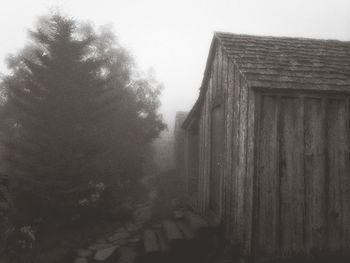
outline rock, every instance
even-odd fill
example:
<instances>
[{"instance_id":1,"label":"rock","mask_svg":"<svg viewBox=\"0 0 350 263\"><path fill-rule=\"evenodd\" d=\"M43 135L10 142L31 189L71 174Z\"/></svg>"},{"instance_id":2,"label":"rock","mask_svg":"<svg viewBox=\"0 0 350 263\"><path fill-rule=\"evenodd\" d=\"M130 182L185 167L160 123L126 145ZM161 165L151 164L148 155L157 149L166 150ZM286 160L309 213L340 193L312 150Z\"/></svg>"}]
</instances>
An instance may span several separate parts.
<instances>
[{"instance_id":1,"label":"rock","mask_svg":"<svg viewBox=\"0 0 350 263\"><path fill-rule=\"evenodd\" d=\"M74 263L88 263L88 260L86 258L82 257L78 257L74 259Z\"/></svg>"},{"instance_id":2,"label":"rock","mask_svg":"<svg viewBox=\"0 0 350 263\"><path fill-rule=\"evenodd\" d=\"M133 237L128 239L128 243L136 243L140 241L140 240L139 236L135 236Z\"/></svg>"},{"instance_id":3,"label":"rock","mask_svg":"<svg viewBox=\"0 0 350 263\"><path fill-rule=\"evenodd\" d=\"M125 247L121 247L118 252L118 263L130 263L137 262L137 258L138 254L135 248L136 247L131 247L127 246Z\"/></svg>"},{"instance_id":4,"label":"rock","mask_svg":"<svg viewBox=\"0 0 350 263\"><path fill-rule=\"evenodd\" d=\"M105 243L101 244L102 243L95 243L97 244L90 245L89 248L91 250L95 250L93 251L104 249L112 246L114 246L109 243Z\"/></svg>"},{"instance_id":5,"label":"rock","mask_svg":"<svg viewBox=\"0 0 350 263\"><path fill-rule=\"evenodd\" d=\"M101 244L106 243L106 240L104 238L100 238L95 242Z\"/></svg>"},{"instance_id":6,"label":"rock","mask_svg":"<svg viewBox=\"0 0 350 263\"><path fill-rule=\"evenodd\" d=\"M113 235L108 238L109 243L110 242L113 242L120 241L120 240L128 238L130 235L130 234L126 229L122 227L123 228L119 228Z\"/></svg>"},{"instance_id":7,"label":"rock","mask_svg":"<svg viewBox=\"0 0 350 263\"><path fill-rule=\"evenodd\" d=\"M184 213L181 211L178 210L173 212L174 213L174 217L178 219L182 219L184 217Z\"/></svg>"},{"instance_id":8,"label":"rock","mask_svg":"<svg viewBox=\"0 0 350 263\"><path fill-rule=\"evenodd\" d=\"M117 246L112 246L108 248L102 249L97 251L94 257L95 260L99 261L103 261L110 257L119 246L115 245Z\"/></svg>"},{"instance_id":9,"label":"rock","mask_svg":"<svg viewBox=\"0 0 350 263\"><path fill-rule=\"evenodd\" d=\"M138 229L136 225L132 223L128 223L126 226L126 229L130 232L134 232L138 230Z\"/></svg>"},{"instance_id":10,"label":"rock","mask_svg":"<svg viewBox=\"0 0 350 263\"><path fill-rule=\"evenodd\" d=\"M87 249L78 249L77 251L77 255L80 257L89 257L92 253L92 251Z\"/></svg>"},{"instance_id":11,"label":"rock","mask_svg":"<svg viewBox=\"0 0 350 263\"><path fill-rule=\"evenodd\" d=\"M152 228L159 229L163 228L162 227L162 224L160 223L156 223L152 225Z\"/></svg>"}]
</instances>

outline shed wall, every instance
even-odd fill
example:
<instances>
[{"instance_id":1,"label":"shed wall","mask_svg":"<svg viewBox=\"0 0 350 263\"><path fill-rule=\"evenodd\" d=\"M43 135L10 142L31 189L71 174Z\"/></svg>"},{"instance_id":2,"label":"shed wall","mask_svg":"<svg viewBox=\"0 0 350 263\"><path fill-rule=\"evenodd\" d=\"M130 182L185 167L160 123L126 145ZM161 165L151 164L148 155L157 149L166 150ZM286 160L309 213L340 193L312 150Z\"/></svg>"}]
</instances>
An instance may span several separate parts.
<instances>
[{"instance_id":1,"label":"shed wall","mask_svg":"<svg viewBox=\"0 0 350 263\"><path fill-rule=\"evenodd\" d=\"M349 95L339 96L324 94L303 94L299 93L270 94L262 93L259 97L257 112L258 116L256 173L254 189L255 198L253 242L255 253L269 255L279 254L284 255L307 254L323 252L349 251L350 245L350 168L349 151L350 147L349 112Z\"/></svg>"},{"instance_id":2,"label":"shed wall","mask_svg":"<svg viewBox=\"0 0 350 263\"><path fill-rule=\"evenodd\" d=\"M219 180L221 192L221 208L219 214L214 215L224 226L227 237L231 239L245 251L249 253L251 241L252 209L252 193L253 163L254 108L247 105L253 105L254 93L250 92L244 80L234 64L221 47L217 45L211 66L211 70L204 99L199 116L198 131L198 145L199 149L198 168L198 175L194 175L188 161L186 170L187 176L194 183L193 177L198 177L198 194L189 193L191 201L202 214L212 214L210 206L210 177L213 170L211 166L213 155L213 145L214 141L213 136L213 112L218 106L222 107L222 123L224 123L224 135L221 139L224 146L222 164L222 174ZM189 146L194 138L188 128L186 137L187 157L191 150ZM248 141L248 133L252 135Z\"/></svg>"},{"instance_id":3,"label":"shed wall","mask_svg":"<svg viewBox=\"0 0 350 263\"><path fill-rule=\"evenodd\" d=\"M223 226L227 238L246 255L270 256L307 255L323 252L350 252L350 143L350 125L349 94L336 95L319 91L305 92L296 89L280 91L259 91L250 89L244 77L226 51L215 41L208 63L210 68L205 77L207 87L202 87L205 93L201 99L199 112L195 118L196 134L191 133L191 129L187 128L186 145L186 168L189 196L195 208L204 215L214 215ZM211 182L220 184L220 208L213 212L210 204ZM224 135L217 137L216 123L224 124ZM219 163L213 155L220 154L223 147L223 161ZM198 153L198 158L189 156ZM194 159L198 164L193 168Z\"/></svg>"},{"instance_id":4,"label":"shed wall","mask_svg":"<svg viewBox=\"0 0 350 263\"><path fill-rule=\"evenodd\" d=\"M199 171L199 124L197 121L193 121L188 128L185 133L185 140L184 145L185 149L184 153L185 167L186 189L188 202L193 208L198 209L199 180L199 175L198 177Z\"/></svg>"}]
</instances>

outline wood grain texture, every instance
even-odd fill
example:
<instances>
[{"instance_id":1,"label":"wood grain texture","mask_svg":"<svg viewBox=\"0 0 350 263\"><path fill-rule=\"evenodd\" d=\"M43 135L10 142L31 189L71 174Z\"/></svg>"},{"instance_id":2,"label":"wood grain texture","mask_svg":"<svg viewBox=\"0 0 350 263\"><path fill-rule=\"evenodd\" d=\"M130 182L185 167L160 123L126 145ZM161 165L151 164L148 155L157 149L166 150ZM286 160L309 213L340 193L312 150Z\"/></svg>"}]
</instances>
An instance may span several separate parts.
<instances>
[{"instance_id":1,"label":"wood grain texture","mask_svg":"<svg viewBox=\"0 0 350 263\"><path fill-rule=\"evenodd\" d=\"M306 194L305 199L305 247L309 254L310 253L320 252L325 248L326 236L326 172L325 119L325 106L322 99L314 98L307 98L304 102L305 106L304 125L304 165Z\"/></svg>"},{"instance_id":2,"label":"wood grain texture","mask_svg":"<svg viewBox=\"0 0 350 263\"><path fill-rule=\"evenodd\" d=\"M233 132L232 130L233 138L233 142L232 146L233 150L232 163L232 205L231 203L232 209L232 217L233 225L232 234L234 237L234 243L240 246L240 241L239 237L240 235L240 231L238 207L238 191L239 185L238 187L239 164L239 137L240 131L239 127L240 119L240 90L241 92L240 85L240 76L239 72L235 66L233 68L234 79L233 104Z\"/></svg>"},{"instance_id":3,"label":"wood grain texture","mask_svg":"<svg viewBox=\"0 0 350 263\"><path fill-rule=\"evenodd\" d=\"M256 94L250 89L248 89L247 110L247 120L248 118L247 126L247 130L246 163L245 190L245 203L244 216L246 220L245 243L245 248L246 254L251 255L252 245L253 218L254 196L254 184L255 162L256 141L255 138L256 134L256 130L255 126L257 122L256 119L256 113L255 108L257 104L256 98Z\"/></svg>"},{"instance_id":4,"label":"wood grain texture","mask_svg":"<svg viewBox=\"0 0 350 263\"><path fill-rule=\"evenodd\" d=\"M221 219L222 205L223 183L222 185L224 162L225 158L224 157L224 136L225 132L224 127L224 117L223 104L214 108L211 112L212 124L211 129L212 135L210 143L211 143L211 160L209 188L210 188L209 196L210 202L210 209L218 219Z\"/></svg>"},{"instance_id":5,"label":"wood grain texture","mask_svg":"<svg viewBox=\"0 0 350 263\"><path fill-rule=\"evenodd\" d=\"M233 236L232 233L234 228L233 223L233 203L234 199L233 197L234 189L233 180L234 182L233 157L234 149L233 144L234 139L233 130L234 94L234 67L233 63L228 61L227 68L228 75L227 78L227 82L226 105L226 163L225 170L226 202L225 209L226 211L225 216L226 220L225 224L226 228L226 237L232 240Z\"/></svg>"},{"instance_id":6,"label":"wood grain texture","mask_svg":"<svg viewBox=\"0 0 350 263\"><path fill-rule=\"evenodd\" d=\"M230 120L228 112L229 112L228 94L229 90L229 86L228 82L229 76L229 69L228 63L229 59L226 53L222 50L222 65L221 69L222 83L221 82L222 88L223 108L224 132L224 136L223 141L224 141L223 164L223 175L222 186L223 190L222 203L222 222L225 228L228 230L229 220L228 221L229 215L228 209L229 199L229 195L230 189L229 185L231 173L230 166L229 158L231 149L232 149L229 145L230 138L228 137L230 132L229 123L230 121L232 124L232 120ZM228 235L228 231L225 231L226 238Z\"/></svg>"},{"instance_id":7,"label":"wood grain texture","mask_svg":"<svg viewBox=\"0 0 350 263\"><path fill-rule=\"evenodd\" d=\"M278 98L275 96L262 96L261 101L259 136L257 159L256 194L257 196L256 201L257 212L255 234L254 233L255 241L256 253L261 254L270 254L278 251L279 245L278 233L279 219L279 189L278 166L278 153L277 144L278 132L277 128L278 112Z\"/></svg>"},{"instance_id":8,"label":"wood grain texture","mask_svg":"<svg viewBox=\"0 0 350 263\"><path fill-rule=\"evenodd\" d=\"M238 163L237 194L237 211L238 225L239 229L238 238L242 243L242 244L246 245L245 241L247 225L247 220L244 213L245 209L245 193L246 165L246 160L247 156L246 154L247 132L247 116L248 92L245 81L241 80L240 85L239 108L240 106L239 115L239 121L238 154Z\"/></svg>"},{"instance_id":9,"label":"wood grain texture","mask_svg":"<svg viewBox=\"0 0 350 263\"><path fill-rule=\"evenodd\" d=\"M303 162L303 144L302 119L302 105L299 98L291 97L283 97L281 100L281 115L280 154L280 212L281 228L278 230L281 231L281 254L288 255L299 253L303 250L304 220L304 185Z\"/></svg>"},{"instance_id":10,"label":"wood grain texture","mask_svg":"<svg viewBox=\"0 0 350 263\"><path fill-rule=\"evenodd\" d=\"M209 180L210 176L211 154L211 132L212 134L211 127L211 109L213 98L213 88L214 82L212 78L211 80L205 101L204 110L204 129L205 127L204 136L204 164L203 162L204 170L204 191L203 200L204 208L203 213L207 213L209 206L209 195L210 185Z\"/></svg>"},{"instance_id":11,"label":"wood grain texture","mask_svg":"<svg viewBox=\"0 0 350 263\"><path fill-rule=\"evenodd\" d=\"M328 213L327 217L328 223L328 246L331 251L337 251L349 246L349 207L349 203L346 202L349 200L349 143L348 116L348 112L346 100L329 99L327 107L327 122L328 144L329 175L328 182L329 187L328 192Z\"/></svg>"},{"instance_id":12,"label":"wood grain texture","mask_svg":"<svg viewBox=\"0 0 350 263\"><path fill-rule=\"evenodd\" d=\"M203 199L204 182L203 176L204 174L204 129L203 125L204 121L204 117L203 112L200 116L199 123L199 167L198 182L199 186L198 199L198 210L202 212L203 212Z\"/></svg>"},{"instance_id":13,"label":"wood grain texture","mask_svg":"<svg viewBox=\"0 0 350 263\"><path fill-rule=\"evenodd\" d=\"M213 64L213 71L214 79L211 86L212 92L212 99L211 103L208 103L209 107L209 115L211 126L209 126L211 134L209 138L210 152L209 183L209 210L214 216L217 221L221 221L224 202L223 200L224 194L223 180L225 163L225 136L226 132L225 125L225 107L223 89L223 56L221 47L217 47L216 54Z\"/></svg>"}]
</instances>

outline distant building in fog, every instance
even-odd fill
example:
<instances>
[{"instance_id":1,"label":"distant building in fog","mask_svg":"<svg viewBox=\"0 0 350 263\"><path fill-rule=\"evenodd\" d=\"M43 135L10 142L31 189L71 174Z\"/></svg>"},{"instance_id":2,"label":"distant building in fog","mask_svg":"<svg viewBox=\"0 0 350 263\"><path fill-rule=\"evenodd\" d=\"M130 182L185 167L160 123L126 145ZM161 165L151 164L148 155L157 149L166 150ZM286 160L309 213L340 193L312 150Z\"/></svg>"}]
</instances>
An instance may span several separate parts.
<instances>
[{"instance_id":1,"label":"distant building in fog","mask_svg":"<svg viewBox=\"0 0 350 263\"><path fill-rule=\"evenodd\" d=\"M185 132L181 127L183 123L187 116L188 112L179 111L177 112L176 113L175 121L174 134L175 139L174 137L175 142L174 149L175 167L181 172L184 167L184 140Z\"/></svg>"},{"instance_id":2,"label":"distant building in fog","mask_svg":"<svg viewBox=\"0 0 350 263\"><path fill-rule=\"evenodd\" d=\"M184 131L181 127L183 122L187 116L187 112L179 111L176 114L175 120L174 131L169 131L163 132L159 138L155 140L153 144L154 150L154 159L156 164L158 168L161 172L167 171L173 169L182 169L184 166L184 151L183 153L184 145Z\"/></svg>"},{"instance_id":3,"label":"distant building in fog","mask_svg":"<svg viewBox=\"0 0 350 263\"><path fill-rule=\"evenodd\" d=\"M159 138L155 140L153 144L154 150L154 160L156 164L158 169L162 172L170 170L174 168L174 137L172 132L166 131L161 134Z\"/></svg>"}]
</instances>

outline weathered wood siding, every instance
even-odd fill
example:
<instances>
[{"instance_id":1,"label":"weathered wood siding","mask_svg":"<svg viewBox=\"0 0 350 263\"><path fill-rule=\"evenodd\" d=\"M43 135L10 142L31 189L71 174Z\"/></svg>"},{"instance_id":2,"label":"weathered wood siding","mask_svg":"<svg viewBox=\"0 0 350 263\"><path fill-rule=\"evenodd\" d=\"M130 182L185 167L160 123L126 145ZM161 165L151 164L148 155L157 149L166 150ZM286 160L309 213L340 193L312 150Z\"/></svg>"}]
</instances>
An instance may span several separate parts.
<instances>
[{"instance_id":1,"label":"weathered wood siding","mask_svg":"<svg viewBox=\"0 0 350 263\"><path fill-rule=\"evenodd\" d=\"M296 93L288 94L260 93L257 111L258 117L256 167L254 191L255 195L254 211L253 246L256 254L274 255L278 254L283 255L308 254L320 252L349 251L350 245L350 208L349 204L350 198L349 121L349 97L344 96Z\"/></svg>"},{"instance_id":2,"label":"weathered wood siding","mask_svg":"<svg viewBox=\"0 0 350 263\"><path fill-rule=\"evenodd\" d=\"M222 183L223 177L225 157L224 153L225 145L224 134L225 136L224 113L224 109L222 104L221 104L212 109L212 125L211 129L212 133L211 142L211 161L209 187L209 208L211 212L215 215L220 218L222 214L223 210L222 203L223 205L223 195L222 191L223 185Z\"/></svg>"},{"instance_id":3,"label":"weathered wood siding","mask_svg":"<svg viewBox=\"0 0 350 263\"><path fill-rule=\"evenodd\" d=\"M199 184L198 185L199 176L198 178L199 166L199 134L198 136L199 128L197 122L192 122L189 129L185 133L184 153L185 167L186 189L188 201L192 207L196 208L198 200L198 190Z\"/></svg>"},{"instance_id":4,"label":"weathered wood siding","mask_svg":"<svg viewBox=\"0 0 350 263\"><path fill-rule=\"evenodd\" d=\"M350 94L343 87L348 88L348 84L337 79L342 73L331 65L334 76L324 74L314 70L314 63L308 63L302 58L305 54L299 54L304 67L296 75L293 67L288 66L296 60L294 55L300 48L300 42L308 40L298 40L294 43L291 39L275 40L270 38L247 42L245 37L223 35L213 41L202 86L200 99L192 118L198 121L197 143L186 143L198 148L198 170L193 170L197 179L188 190L194 192L192 198L198 211L205 215L209 215L222 224L227 238L231 240L233 245L246 255L271 256L307 255L324 252L350 252L350 111L349 107ZM319 44L329 45L329 42L316 43L311 41L308 48L315 52L310 58L321 56L319 50ZM289 50L289 42L293 42L297 49ZM313 72L305 81L304 73ZM283 51L287 56L277 55ZM214 199L218 206L211 204ZM218 127L224 127L222 133Z\"/></svg>"},{"instance_id":5,"label":"weathered wood siding","mask_svg":"<svg viewBox=\"0 0 350 263\"><path fill-rule=\"evenodd\" d=\"M254 93L250 92L244 80L238 70L222 48L218 46L214 55L207 89L201 109L199 120L198 143L199 154L197 198L194 202L199 211L204 214L212 213L224 225L227 237L231 238L233 242L249 253L251 241L252 211L252 190L254 143ZM220 198L220 208L215 211L210 206L211 179L218 183ZM217 153L217 149L212 148L218 144L222 145L222 159L220 163L221 175L214 174L213 161L219 163L212 155ZM224 125L222 136L215 137L216 124ZM188 148L191 144L190 138L192 138L188 128L187 135L188 140L186 144ZM187 177L190 177L190 164L188 161L187 170ZM213 124L213 114L216 114L215 119ZM248 141L248 133L252 136Z\"/></svg>"}]
</instances>

